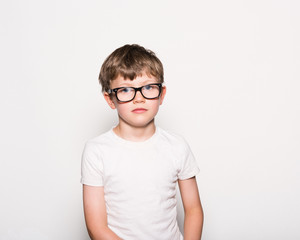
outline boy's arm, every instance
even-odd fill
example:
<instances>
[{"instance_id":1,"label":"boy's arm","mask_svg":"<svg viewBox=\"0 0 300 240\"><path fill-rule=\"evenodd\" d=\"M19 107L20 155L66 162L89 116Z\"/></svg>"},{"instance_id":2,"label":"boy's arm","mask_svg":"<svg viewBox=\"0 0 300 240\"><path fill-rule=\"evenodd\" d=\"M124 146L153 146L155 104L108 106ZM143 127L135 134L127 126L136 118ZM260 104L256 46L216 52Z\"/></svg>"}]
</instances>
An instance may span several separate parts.
<instances>
[{"instance_id":1,"label":"boy's arm","mask_svg":"<svg viewBox=\"0 0 300 240\"><path fill-rule=\"evenodd\" d=\"M200 200L196 179L197 178L193 177L185 180L178 180L179 187L183 204L185 214L184 223L184 240L200 240L201 238L203 223L203 212Z\"/></svg>"},{"instance_id":2,"label":"boy's arm","mask_svg":"<svg viewBox=\"0 0 300 240\"><path fill-rule=\"evenodd\" d=\"M104 196L104 191L103 187L97 187L93 186L83 185L83 199L85 218L86 223L88 232L92 240L122 240L118 236L109 229L107 225L107 216L105 203Z\"/></svg>"}]
</instances>

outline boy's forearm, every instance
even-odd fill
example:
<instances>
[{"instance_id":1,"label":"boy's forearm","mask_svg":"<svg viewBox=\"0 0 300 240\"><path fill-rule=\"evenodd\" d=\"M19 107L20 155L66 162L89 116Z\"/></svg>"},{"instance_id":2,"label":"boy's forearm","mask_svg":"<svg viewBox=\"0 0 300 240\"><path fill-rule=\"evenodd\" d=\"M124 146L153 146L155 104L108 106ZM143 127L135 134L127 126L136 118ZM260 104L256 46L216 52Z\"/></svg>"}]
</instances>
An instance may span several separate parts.
<instances>
[{"instance_id":1,"label":"boy's forearm","mask_svg":"<svg viewBox=\"0 0 300 240\"><path fill-rule=\"evenodd\" d=\"M187 212L185 212L184 227L184 240L199 240L201 239L203 223L203 212L202 208L198 208L200 209L194 209Z\"/></svg>"},{"instance_id":2,"label":"boy's forearm","mask_svg":"<svg viewBox=\"0 0 300 240\"><path fill-rule=\"evenodd\" d=\"M121 240L110 228L106 227L100 227L102 228L92 229L88 229L89 237L90 235L91 240Z\"/></svg>"}]
</instances>

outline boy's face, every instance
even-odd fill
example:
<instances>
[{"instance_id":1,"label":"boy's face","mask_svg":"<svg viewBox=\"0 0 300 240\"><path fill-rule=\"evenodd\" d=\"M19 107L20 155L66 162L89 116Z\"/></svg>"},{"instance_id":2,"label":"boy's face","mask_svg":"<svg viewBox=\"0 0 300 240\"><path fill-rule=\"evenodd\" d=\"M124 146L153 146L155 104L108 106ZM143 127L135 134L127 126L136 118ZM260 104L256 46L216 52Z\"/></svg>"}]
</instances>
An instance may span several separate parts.
<instances>
[{"instance_id":1,"label":"boy's face","mask_svg":"<svg viewBox=\"0 0 300 240\"><path fill-rule=\"evenodd\" d=\"M140 91L137 91L135 96L133 100L128 102L119 102L116 97L114 92L111 96L107 93L104 93L104 96L107 102L112 109L117 109L120 123L129 125L133 127L145 127L152 122L159 109L159 107L162 103L166 92L166 88L162 87L161 94L159 98L152 99L148 99L144 98ZM154 83L158 83L158 80L154 76L143 73L143 74L137 77L134 80L126 79L120 76L111 82L111 89L123 87L133 87L137 88Z\"/></svg>"}]
</instances>

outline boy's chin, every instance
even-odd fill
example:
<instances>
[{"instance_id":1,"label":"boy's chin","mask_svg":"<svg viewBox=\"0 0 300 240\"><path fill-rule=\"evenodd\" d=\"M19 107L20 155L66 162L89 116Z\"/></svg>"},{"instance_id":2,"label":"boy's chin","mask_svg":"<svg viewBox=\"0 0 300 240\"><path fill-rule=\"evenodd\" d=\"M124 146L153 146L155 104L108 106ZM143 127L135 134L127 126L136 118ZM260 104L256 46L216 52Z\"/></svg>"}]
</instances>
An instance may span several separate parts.
<instances>
[{"instance_id":1,"label":"boy's chin","mask_svg":"<svg viewBox=\"0 0 300 240\"><path fill-rule=\"evenodd\" d=\"M133 127L138 128L146 128L154 124L154 120L151 121L146 123L137 123L133 124Z\"/></svg>"},{"instance_id":2,"label":"boy's chin","mask_svg":"<svg viewBox=\"0 0 300 240\"><path fill-rule=\"evenodd\" d=\"M127 124L134 128L146 128L152 125L154 125L154 118L149 121L144 121L146 120L141 121L129 122L127 122Z\"/></svg>"}]
</instances>

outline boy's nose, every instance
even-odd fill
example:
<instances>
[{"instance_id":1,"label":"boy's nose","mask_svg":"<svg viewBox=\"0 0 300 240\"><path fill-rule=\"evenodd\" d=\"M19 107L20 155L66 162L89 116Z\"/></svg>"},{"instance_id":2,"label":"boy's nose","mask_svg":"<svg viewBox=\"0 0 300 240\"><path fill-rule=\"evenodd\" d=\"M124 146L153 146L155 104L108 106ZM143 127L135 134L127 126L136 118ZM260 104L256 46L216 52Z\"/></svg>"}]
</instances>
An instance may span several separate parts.
<instances>
[{"instance_id":1,"label":"boy's nose","mask_svg":"<svg viewBox=\"0 0 300 240\"><path fill-rule=\"evenodd\" d=\"M139 90L138 92L137 90L135 97L133 101L136 102L144 102L145 100L145 99Z\"/></svg>"}]
</instances>

